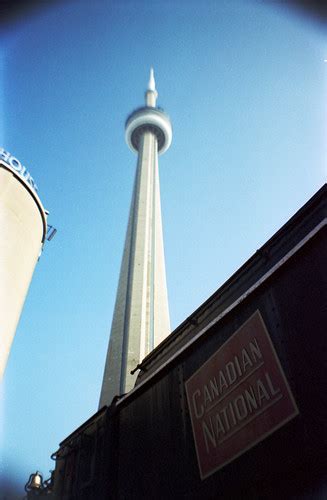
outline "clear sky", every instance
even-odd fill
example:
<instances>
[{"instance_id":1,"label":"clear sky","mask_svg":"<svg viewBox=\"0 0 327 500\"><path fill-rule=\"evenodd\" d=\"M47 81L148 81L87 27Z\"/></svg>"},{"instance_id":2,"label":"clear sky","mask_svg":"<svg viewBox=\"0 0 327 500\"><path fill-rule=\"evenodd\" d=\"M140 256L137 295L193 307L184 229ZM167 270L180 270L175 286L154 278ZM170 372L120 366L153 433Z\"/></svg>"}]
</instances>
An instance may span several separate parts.
<instances>
[{"instance_id":1,"label":"clear sky","mask_svg":"<svg viewBox=\"0 0 327 500\"><path fill-rule=\"evenodd\" d=\"M267 3L250 1L90 1L55 3L8 27L1 57L2 145L27 167L38 184L40 198L50 213L49 222L59 230L55 238L47 244L37 265L11 351L2 388L2 474L24 485L30 473L38 469L46 476L54 464L49 457L68 434L97 411L136 163L124 140L124 123L128 114L143 103L150 65L154 66L160 105L169 113L173 126L173 142L169 151L160 157L161 192L168 287L172 328L176 328L302 206L326 180L326 110L327 54L326 31L319 25Z\"/></svg>"}]
</instances>

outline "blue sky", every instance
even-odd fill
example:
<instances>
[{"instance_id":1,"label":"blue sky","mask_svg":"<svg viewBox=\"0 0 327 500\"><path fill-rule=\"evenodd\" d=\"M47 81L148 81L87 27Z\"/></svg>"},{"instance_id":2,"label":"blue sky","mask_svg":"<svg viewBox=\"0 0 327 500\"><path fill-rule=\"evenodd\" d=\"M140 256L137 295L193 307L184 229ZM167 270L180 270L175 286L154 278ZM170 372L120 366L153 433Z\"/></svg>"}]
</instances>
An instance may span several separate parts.
<instances>
[{"instance_id":1,"label":"blue sky","mask_svg":"<svg viewBox=\"0 0 327 500\"><path fill-rule=\"evenodd\" d=\"M36 268L12 348L2 388L2 473L24 484L32 470L41 470L45 477L54 465L50 458L60 441L97 410L136 163L124 140L124 123L128 114L143 103L150 66L154 66L160 105L169 113L173 126L173 142L169 151L160 157L161 192L168 287L172 328L178 326L318 190L326 180L326 30L284 9L254 1L186 2L79 1L54 4L8 27L1 56L2 145L27 167L38 184L40 198L50 212L49 221L59 232L47 246Z\"/></svg>"}]
</instances>

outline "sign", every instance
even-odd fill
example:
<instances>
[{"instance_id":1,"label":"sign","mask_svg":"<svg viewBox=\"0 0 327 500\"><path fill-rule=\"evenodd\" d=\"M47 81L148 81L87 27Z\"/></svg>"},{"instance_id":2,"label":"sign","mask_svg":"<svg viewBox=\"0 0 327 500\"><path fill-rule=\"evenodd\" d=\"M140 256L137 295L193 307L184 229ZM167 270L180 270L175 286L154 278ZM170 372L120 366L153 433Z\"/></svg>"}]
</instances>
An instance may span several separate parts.
<instances>
[{"instance_id":1,"label":"sign","mask_svg":"<svg viewBox=\"0 0 327 500\"><path fill-rule=\"evenodd\" d=\"M25 167L21 164L19 160L13 156L8 152L3 149L5 148L0 148L0 160L2 160L13 169L32 187L34 191L38 192L38 188L34 180L30 174Z\"/></svg>"},{"instance_id":2,"label":"sign","mask_svg":"<svg viewBox=\"0 0 327 500\"><path fill-rule=\"evenodd\" d=\"M201 478L204 479L229 463L282 426L298 414L298 410L274 348L260 313L256 311L190 378L185 384Z\"/></svg>"}]
</instances>

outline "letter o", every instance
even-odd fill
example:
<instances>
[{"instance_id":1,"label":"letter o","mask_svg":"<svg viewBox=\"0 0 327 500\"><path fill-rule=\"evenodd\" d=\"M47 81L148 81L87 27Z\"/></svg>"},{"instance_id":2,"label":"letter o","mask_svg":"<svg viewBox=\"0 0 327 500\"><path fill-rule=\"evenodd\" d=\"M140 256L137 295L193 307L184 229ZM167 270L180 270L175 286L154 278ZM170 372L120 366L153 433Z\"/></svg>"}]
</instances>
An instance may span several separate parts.
<instances>
[{"instance_id":1,"label":"letter o","mask_svg":"<svg viewBox=\"0 0 327 500\"><path fill-rule=\"evenodd\" d=\"M22 167L21 162L20 164L19 160L14 157L10 157L9 162L10 164L15 170L20 171L21 171Z\"/></svg>"}]
</instances>

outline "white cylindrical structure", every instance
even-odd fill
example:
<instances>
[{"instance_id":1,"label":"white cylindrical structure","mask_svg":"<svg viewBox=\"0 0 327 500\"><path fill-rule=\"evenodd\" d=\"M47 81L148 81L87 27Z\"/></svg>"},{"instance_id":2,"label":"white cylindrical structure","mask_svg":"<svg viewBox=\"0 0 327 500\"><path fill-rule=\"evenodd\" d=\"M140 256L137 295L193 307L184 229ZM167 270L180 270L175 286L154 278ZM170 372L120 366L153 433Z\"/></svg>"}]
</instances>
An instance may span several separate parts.
<instances>
[{"instance_id":1,"label":"white cylindrical structure","mask_svg":"<svg viewBox=\"0 0 327 500\"><path fill-rule=\"evenodd\" d=\"M46 213L38 196L32 186L17 170L16 165L12 166L7 162L0 159L0 323L1 327L0 338L0 381L4 372L12 343L36 263L40 254L46 235L47 226L46 219Z\"/></svg>"}]
</instances>

